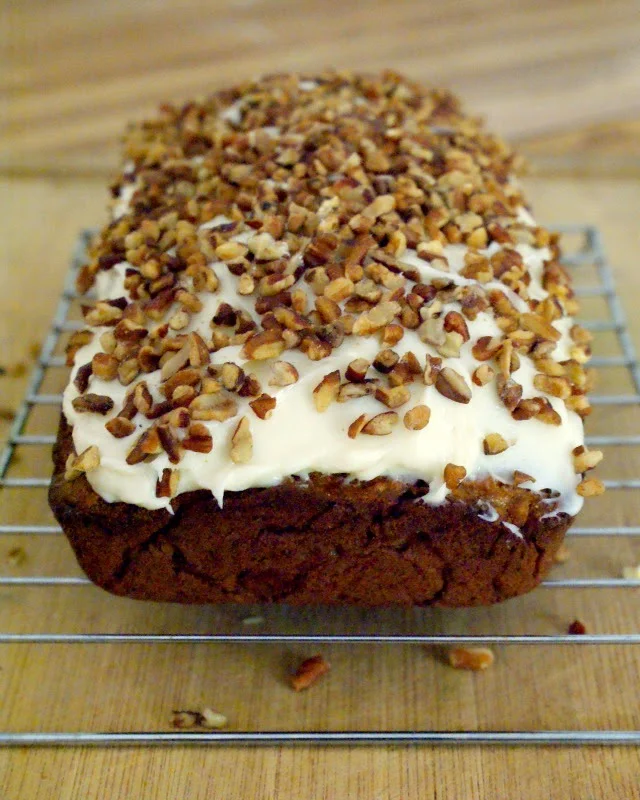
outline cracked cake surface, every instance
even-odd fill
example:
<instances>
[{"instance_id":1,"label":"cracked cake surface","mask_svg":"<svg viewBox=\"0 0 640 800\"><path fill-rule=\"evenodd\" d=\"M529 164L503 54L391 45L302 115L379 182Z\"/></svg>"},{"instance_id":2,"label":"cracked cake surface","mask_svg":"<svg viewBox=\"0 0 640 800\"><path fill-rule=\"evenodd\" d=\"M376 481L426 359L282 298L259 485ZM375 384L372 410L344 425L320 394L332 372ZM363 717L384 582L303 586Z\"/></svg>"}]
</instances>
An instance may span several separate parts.
<instances>
[{"instance_id":1,"label":"cracked cake surface","mask_svg":"<svg viewBox=\"0 0 640 800\"><path fill-rule=\"evenodd\" d=\"M88 295L84 329L73 336L67 352L72 375L65 394L51 503L89 576L115 592L182 601L283 599L292 602L487 603L525 591L539 581L584 497L601 492L601 482L583 475L601 460L601 453L585 449L582 420L588 413L590 334L574 322L577 306L554 234L534 222L518 182L520 163L512 150L462 111L456 97L445 91L424 89L393 72L371 77L330 71L316 76L275 75L179 107L165 106L157 118L131 126L124 140L124 171L114 185L111 219L95 240L77 284ZM139 534L123 528L126 514L133 513Z\"/></svg>"}]
</instances>

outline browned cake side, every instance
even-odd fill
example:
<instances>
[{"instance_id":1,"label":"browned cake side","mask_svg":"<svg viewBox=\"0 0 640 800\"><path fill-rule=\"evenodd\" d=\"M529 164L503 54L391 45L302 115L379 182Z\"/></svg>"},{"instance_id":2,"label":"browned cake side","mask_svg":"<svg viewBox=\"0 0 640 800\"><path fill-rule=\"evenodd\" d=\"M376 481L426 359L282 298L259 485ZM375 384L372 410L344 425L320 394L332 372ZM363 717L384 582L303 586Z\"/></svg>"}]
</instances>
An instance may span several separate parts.
<instances>
[{"instance_id":1,"label":"browned cake side","mask_svg":"<svg viewBox=\"0 0 640 800\"><path fill-rule=\"evenodd\" d=\"M527 514L520 537L510 532L500 521L490 523L478 517L478 506L468 502L452 502L436 508L415 500L427 490L384 478L366 482L346 482L342 476L313 476L308 484L290 481L276 487L226 493L222 509L207 490L181 494L173 500L174 516L163 510L151 511L121 503L108 504L93 491L84 475L71 483L64 478L65 463L71 451L70 427L62 420L54 453L55 471L50 491L50 503L73 547L80 564L92 581L110 592L136 598L187 603L272 602L299 604L418 605L463 606L491 604L532 590L547 573L572 519L566 515L540 519L548 509L532 491L510 487L503 494L503 516ZM484 485L477 490L500 505L500 487Z\"/></svg>"}]
</instances>

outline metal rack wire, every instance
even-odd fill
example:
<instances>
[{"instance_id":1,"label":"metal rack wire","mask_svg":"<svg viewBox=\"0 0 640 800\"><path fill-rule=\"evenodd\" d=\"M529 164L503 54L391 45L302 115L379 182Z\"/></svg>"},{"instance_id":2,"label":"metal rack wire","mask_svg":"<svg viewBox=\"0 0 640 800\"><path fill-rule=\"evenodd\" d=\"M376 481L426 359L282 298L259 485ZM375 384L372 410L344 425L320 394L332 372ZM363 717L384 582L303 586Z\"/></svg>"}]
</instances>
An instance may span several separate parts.
<instances>
[{"instance_id":1,"label":"metal rack wire","mask_svg":"<svg viewBox=\"0 0 640 800\"><path fill-rule=\"evenodd\" d=\"M0 745L145 745L190 744L289 744L423 743L434 744L617 744L640 744L640 730L420 731L323 731L137 732L0 732ZM74 644L181 644L314 642L350 644L509 645L547 646L567 644L585 646L640 645L640 631L621 634L603 633L575 636L567 634L524 635L500 634L485 635L350 633L187 633L169 634L147 633L50 633L34 631L7 633L0 630L0 645ZM5 488L46 489L50 479L32 476L13 477L10 470L17 448L53 445L55 433L33 434L25 433L31 415L38 406L59 406L62 396L42 392L49 369L64 367L64 358L58 354L61 341L65 334L82 326L69 316L76 299L74 277L83 260L92 231L83 231L76 244L71 268L50 330L0 460L0 486ZM595 368L622 367L628 370L633 391L623 394L603 394L591 396L592 405L640 406L640 370L598 229L577 225L559 228L561 232L580 239L580 245L565 261L570 268L578 270L583 265L594 265L598 283L577 289L581 297L603 297L607 310L606 319L583 319L583 325L595 333L614 333L622 353L592 359ZM549 579L541 585L548 590L640 588L640 580L608 577ZM77 587L89 586L87 578L67 575L0 576L0 587ZM570 537L640 537L640 519L637 526L573 527ZM0 524L0 535L55 537L62 534L56 525ZM588 437L587 443L594 446L640 446L640 435L626 436L614 433ZM608 489L640 490L640 479L605 480Z\"/></svg>"}]
</instances>

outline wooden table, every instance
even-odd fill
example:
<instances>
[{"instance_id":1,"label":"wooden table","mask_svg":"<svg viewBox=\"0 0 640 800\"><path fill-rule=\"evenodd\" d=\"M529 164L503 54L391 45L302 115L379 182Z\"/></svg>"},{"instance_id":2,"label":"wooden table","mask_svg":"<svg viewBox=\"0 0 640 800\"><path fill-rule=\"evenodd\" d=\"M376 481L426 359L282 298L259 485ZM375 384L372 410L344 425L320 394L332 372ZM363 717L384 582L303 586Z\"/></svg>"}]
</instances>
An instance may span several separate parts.
<instances>
[{"instance_id":1,"label":"wooden table","mask_svg":"<svg viewBox=\"0 0 640 800\"><path fill-rule=\"evenodd\" d=\"M638 245L640 80L637 7L634 1L485 3L424 4L419 2L351 4L324 2L151 3L43 2L29 1L4 10L11 32L2 50L7 66L0 73L11 118L0 133L0 273L4 280L0 320L0 364L9 370L0 380L0 439L25 389L28 371L50 321L77 231L104 219L106 175L115 162L115 139L124 122L167 96L179 98L257 71L331 63L371 68L390 63L417 77L450 82L534 157L542 169L528 184L540 220L597 224L603 232L636 344L640 346ZM0 728L166 728L171 708L209 703L227 714L235 728L314 726L411 727L640 726L638 691L639 653L633 648L558 648L548 655L529 648L502 648L492 671L479 676L455 672L424 648L327 647L334 668L323 683L305 695L293 695L285 683L287 667L311 648L215 646L131 647L125 651L98 644L93 651L1 645L0 650ZM41 749L0 751L0 798L54 798L366 798L632 798L638 795L639 752L630 748L302 748ZM0 592L0 630L56 629L203 629L197 611L129 603L86 588L66 596L6 589ZM613 590L551 597L543 591L492 612L487 624L514 632L531 620L545 632L563 632L569 618L579 614L594 632L638 632L638 608ZM561 574L620 574L621 566L640 563L639 542L626 540L610 551L605 540L579 540ZM27 560L17 565L8 555L18 540L0 539L0 570L3 575L74 571L73 559L61 542L23 542ZM621 492L588 508L583 524L638 524L637 510ZM639 447L609 452L603 477L639 476ZM42 513L6 497L0 494L0 522ZM616 421L628 433L640 433L637 412ZM593 416L592 433L612 419ZM483 624L478 618L459 616L459 624Z\"/></svg>"}]
</instances>

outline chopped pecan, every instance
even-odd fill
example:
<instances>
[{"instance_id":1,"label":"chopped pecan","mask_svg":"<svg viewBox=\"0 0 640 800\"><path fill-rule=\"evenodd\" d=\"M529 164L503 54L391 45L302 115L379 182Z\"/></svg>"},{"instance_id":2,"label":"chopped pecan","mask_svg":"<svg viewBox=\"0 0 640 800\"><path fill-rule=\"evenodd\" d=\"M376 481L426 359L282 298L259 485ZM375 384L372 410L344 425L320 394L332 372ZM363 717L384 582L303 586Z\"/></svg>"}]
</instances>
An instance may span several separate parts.
<instances>
[{"instance_id":1,"label":"chopped pecan","mask_svg":"<svg viewBox=\"0 0 640 800\"><path fill-rule=\"evenodd\" d=\"M219 380L224 388L230 391L238 391L244 382L245 378L244 370L234 363L232 362L226 362L219 368L218 372Z\"/></svg>"},{"instance_id":2,"label":"chopped pecan","mask_svg":"<svg viewBox=\"0 0 640 800\"><path fill-rule=\"evenodd\" d=\"M207 453L211 452L213 445L213 439L207 427L203 423L195 422L188 427L188 435L183 438L181 444L183 449L201 453Z\"/></svg>"},{"instance_id":3,"label":"chopped pecan","mask_svg":"<svg viewBox=\"0 0 640 800\"><path fill-rule=\"evenodd\" d=\"M561 334L554 326L540 315L532 313L522 313L519 318L520 327L531 331L543 339L553 342L559 341Z\"/></svg>"},{"instance_id":4,"label":"chopped pecan","mask_svg":"<svg viewBox=\"0 0 640 800\"><path fill-rule=\"evenodd\" d=\"M455 332L461 336L463 342L467 342L470 338L468 328L464 318L458 311L449 311L444 318L444 329L448 332Z\"/></svg>"},{"instance_id":5,"label":"chopped pecan","mask_svg":"<svg viewBox=\"0 0 640 800\"><path fill-rule=\"evenodd\" d=\"M497 378L497 387L498 395L505 406L509 411L513 411L521 400L522 394L522 386L510 378L505 379L500 373Z\"/></svg>"},{"instance_id":6,"label":"chopped pecan","mask_svg":"<svg viewBox=\"0 0 640 800\"><path fill-rule=\"evenodd\" d=\"M292 687L296 692L307 689L319 680L319 678L330 670L330 666L323 656L319 654L304 660L298 667L295 672L291 677L291 683Z\"/></svg>"},{"instance_id":7,"label":"chopped pecan","mask_svg":"<svg viewBox=\"0 0 640 800\"><path fill-rule=\"evenodd\" d=\"M471 390L462 375L449 367L445 367L438 371L435 380L435 387L442 395L455 402L465 404L471 400Z\"/></svg>"},{"instance_id":8,"label":"chopped pecan","mask_svg":"<svg viewBox=\"0 0 640 800\"><path fill-rule=\"evenodd\" d=\"M513 474L513 483L515 486L519 486L524 483L535 482L535 478L528 474L520 471L516 469Z\"/></svg>"},{"instance_id":9,"label":"chopped pecan","mask_svg":"<svg viewBox=\"0 0 640 800\"><path fill-rule=\"evenodd\" d=\"M318 412L322 412L326 411L330 404L337 398L340 385L340 373L338 369L325 376L317 386L313 389L313 396L315 407Z\"/></svg>"},{"instance_id":10,"label":"chopped pecan","mask_svg":"<svg viewBox=\"0 0 640 800\"><path fill-rule=\"evenodd\" d=\"M185 366L189 360L190 352L190 346L187 338L178 350L172 353L167 359L162 362L161 373L161 378L164 382Z\"/></svg>"},{"instance_id":11,"label":"chopped pecan","mask_svg":"<svg viewBox=\"0 0 640 800\"><path fill-rule=\"evenodd\" d=\"M88 330L80 330L72 333L65 348L66 362L66 366L72 366L75 356L79 349L90 343L94 337L94 333Z\"/></svg>"},{"instance_id":12,"label":"chopped pecan","mask_svg":"<svg viewBox=\"0 0 640 800\"><path fill-rule=\"evenodd\" d=\"M348 381L355 382L363 382L366 378L367 372L370 366L370 362L363 358L359 358L350 362L346 370L345 376Z\"/></svg>"},{"instance_id":13,"label":"chopped pecan","mask_svg":"<svg viewBox=\"0 0 640 800\"><path fill-rule=\"evenodd\" d=\"M454 668L475 671L480 671L488 669L494 662L494 654L490 649L481 647L454 647L449 652L449 663Z\"/></svg>"},{"instance_id":14,"label":"chopped pecan","mask_svg":"<svg viewBox=\"0 0 640 800\"><path fill-rule=\"evenodd\" d=\"M455 490L465 478L467 473L466 469L462 466L449 463L444 468L443 475L445 484L450 491Z\"/></svg>"},{"instance_id":15,"label":"chopped pecan","mask_svg":"<svg viewBox=\"0 0 640 800\"><path fill-rule=\"evenodd\" d=\"M204 340L198 333L194 331L188 334L189 362L192 367L199 367L207 365L210 359L209 350Z\"/></svg>"},{"instance_id":16,"label":"chopped pecan","mask_svg":"<svg viewBox=\"0 0 640 800\"><path fill-rule=\"evenodd\" d=\"M230 455L233 462L237 464L248 463L251 459L253 452L253 441L248 418L243 416L239 421L232 436L232 443Z\"/></svg>"},{"instance_id":17,"label":"chopped pecan","mask_svg":"<svg viewBox=\"0 0 640 800\"><path fill-rule=\"evenodd\" d=\"M554 377L539 373L534 376L533 384L535 388L539 390L561 399L567 399L571 394L571 386L567 377Z\"/></svg>"},{"instance_id":18,"label":"chopped pecan","mask_svg":"<svg viewBox=\"0 0 640 800\"><path fill-rule=\"evenodd\" d=\"M276 398L264 393L257 398L249 403L250 406L256 415L263 420L269 419L276 405Z\"/></svg>"},{"instance_id":19,"label":"chopped pecan","mask_svg":"<svg viewBox=\"0 0 640 800\"><path fill-rule=\"evenodd\" d=\"M168 468L164 468L161 477L157 480L156 487L156 497L174 497L177 493L179 482L180 474L178 470L173 470Z\"/></svg>"},{"instance_id":20,"label":"chopped pecan","mask_svg":"<svg viewBox=\"0 0 640 800\"><path fill-rule=\"evenodd\" d=\"M505 451L509 446L508 442L504 438L504 437L498 433L489 433L484 438L483 443L483 447L485 455L495 455Z\"/></svg>"},{"instance_id":21,"label":"chopped pecan","mask_svg":"<svg viewBox=\"0 0 640 800\"><path fill-rule=\"evenodd\" d=\"M114 405L113 400L109 396L92 393L88 393L74 398L72 402L73 408L79 413L95 413L105 415L112 409Z\"/></svg>"},{"instance_id":22,"label":"chopped pecan","mask_svg":"<svg viewBox=\"0 0 640 800\"><path fill-rule=\"evenodd\" d=\"M438 374L442 367L442 359L427 355L425 369L423 373L423 381L425 385L429 386L434 384Z\"/></svg>"},{"instance_id":23,"label":"chopped pecan","mask_svg":"<svg viewBox=\"0 0 640 800\"><path fill-rule=\"evenodd\" d=\"M105 424L105 428L116 438L124 438L134 432L136 426L132 421L122 416L116 416L110 420Z\"/></svg>"},{"instance_id":24,"label":"chopped pecan","mask_svg":"<svg viewBox=\"0 0 640 800\"><path fill-rule=\"evenodd\" d=\"M89 385L89 381L93 371L93 360L91 363L87 363L79 367L78 367L73 383L80 393L82 393L86 391ZM118 363L116 359L116 368Z\"/></svg>"},{"instance_id":25,"label":"chopped pecan","mask_svg":"<svg viewBox=\"0 0 640 800\"><path fill-rule=\"evenodd\" d=\"M291 385L297 382L299 375L297 370L293 364L285 361L275 361L272 366L272 371L273 375L269 382L269 386L276 386L281 387Z\"/></svg>"},{"instance_id":26,"label":"chopped pecan","mask_svg":"<svg viewBox=\"0 0 640 800\"><path fill-rule=\"evenodd\" d=\"M490 382L495 376L495 372L492 367L484 363L483 363L473 372L472 379L473 383L479 386L483 386Z\"/></svg>"},{"instance_id":27,"label":"chopped pecan","mask_svg":"<svg viewBox=\"0 0 640 800\"><path fill-rule=\"evenodd\" d=\"M246 358L254 360L264 360L272 358L277 358L285 350L285 344L279 332L273 329L268 329L254 335L245 343L243 350L243 354Z\"/></svg>"},{"instance_id":28,"label":"chopped pecan","mask_svg":"<svg viewBox=\"0 0 640 800\"><path fill-rule=\"evenodd\" d=\"M406 403L411 399L411 394L409 389L404 385L398 385L400 386L390 387L378 386L375 391L375 398L389 408L393 409L397 408Z\"/></svg>"},{"instance_id":29,"label":"chopped pecan","mask_svg":"<svg viewBox=\"0 0 640 800\"><path fill-rule=\"evenodd\" d=\"M429 407L425 405L417 405L406 412L403 418L404 425L409 430L421 430L426 427L430 419L431 412Z\"/></svg>"},{"instance_id":30,"label":"chopped pecan","mask_svg":"<svg viewBox=\"0 0 640 800\"><path fill-rule=\"evenodd\" d=\"M603 453L598 450L589 450L583 446L578 446L572 450L574 468L576 473L583 473L596 467L601 461L603 457Z\"/></svg>"},{"instance_id":31,"label":"chopped pecan","mask_svg":"<svg viewBox=\"0 0 640 800\"><path fill-rule=\"evenodd\" d=\"M400 305L394 301L382 301L368 311L362 313L355 321L352 331L354 335L368 335L374 333L392 322L395 317L401 310Z\"/></svg>"},{"instance_id":32,"label":"chopped pecan","mask_svg":"<svg viewBox=\"0 0 640 800\"><path fill-rule=\"evenodd\" d=\"M156 427L151 427L142 433L127 456L126 461L128 465L134 465L152 459L161 452L162 447Z\"/></svg>"},{"instance_id":33,"label":"chopped pecan","mask_svg":"<svg viewBox=\"0 0 640 800\"><path fill-rule=\"evenodd\" d=\"M348 434L349 438L355 439L362 431L366 423L367 419L366 414L362 414L350 424L348 430Z\"/></svg>"},{"instance_id":34,"label":"chopped pecan","mask_svg":"<svg viewBox=\"0 0 640 800\"><path fill-rule=\"evenodd\" d=\"M341 385L337 397L337 402L343 403L353 399L357 399L371 394L376 390L377 382L369 380L369 381L354 383L356 382L347 382Z\"/></svg>"},{"instance_id":35,"label":"chopped pecan","mask_svg":"<svg viewBox=\"0 0 640 800\"><path fill-rule=\"evenodd\" d=\"M394 351L390 349L385 349L378 352L373 361L373 367L379 372L383 374L389 373L398 362L399 358L398 354Z\"/></svg>"},{"instance_id":36,"label":"chopped pecan","mask_svg":"<svg viewBox=\"0 0 640 800\"><path fill-rule=\"evenodd\" d=\"M239 396L244 397L258 397L261 393L261 385L257 378L254 374L250 373L245 378L238 391Z\"/></svg>"},{"instance_id":37,"label":"chopped pecan","mask_svg":"<svg viewBox=\"0 0 640 800\"><path fill-rule=\"evenodd\" d=\"M118 360L112 355L105 353L96 353L93 357L91 364L93 373L100 379L108 381L116 378L118 369Z\"/></svg>"},{"instance_id":38,"label":"chopped pecan","mask_svg":"<svg viewBox=\"0 0 640 800\"><path fill-rule=\"evenodd\" d=\"M501 348L502 342L499 337L481 336L472 347L472 354L476 360L483 361L489 360L495 356Z\"/></svg>"},{"instance_id":39,"label":"chopped pecan","mask_svg":"<svg viewBox=\"0 0 640 800\"><path fill-rule=\"evenodd\" d=\"M180 462L181 452L180 443L168 424L161 424L157 426L157 431L160 442L168 457L171 463L176 464Z\"/></svg>"},{"instance_id":40,"label":"chopped pecan","mask_svg":"<svg viewBox=\"0 0 640 800\"><path fill-rule=\"evenodd\" d=\"M362 428L362 433L369 435L381 436L390 434L399 420L398 414L392 411L384 412L375 416L367 422Z\"/></svg>"},{"instance_id":41,"label":"chopped pecan","mask_svg":"<svg viewBox=\"0 0 640 800\"><path fill-rule=\"evenodd\" d=\"M70 454L65 465L65 480L73 480L81 475L94 470L100 466L100 453L97 446L91 445L79 455Z\"/></svg>"},{"instance_id":42,"label":"chopped pecan","mask_svg":"<svg viewBox=\"0 0 640 800\"><path fill-rule=\"evenodd\" d=\"M234 397L220 393L214 394L201 394L192 401L189 407L189 411L192 419L197 420L222 422L234 416L238 413L238 403Z\"/></svg>"}]
</instances>

